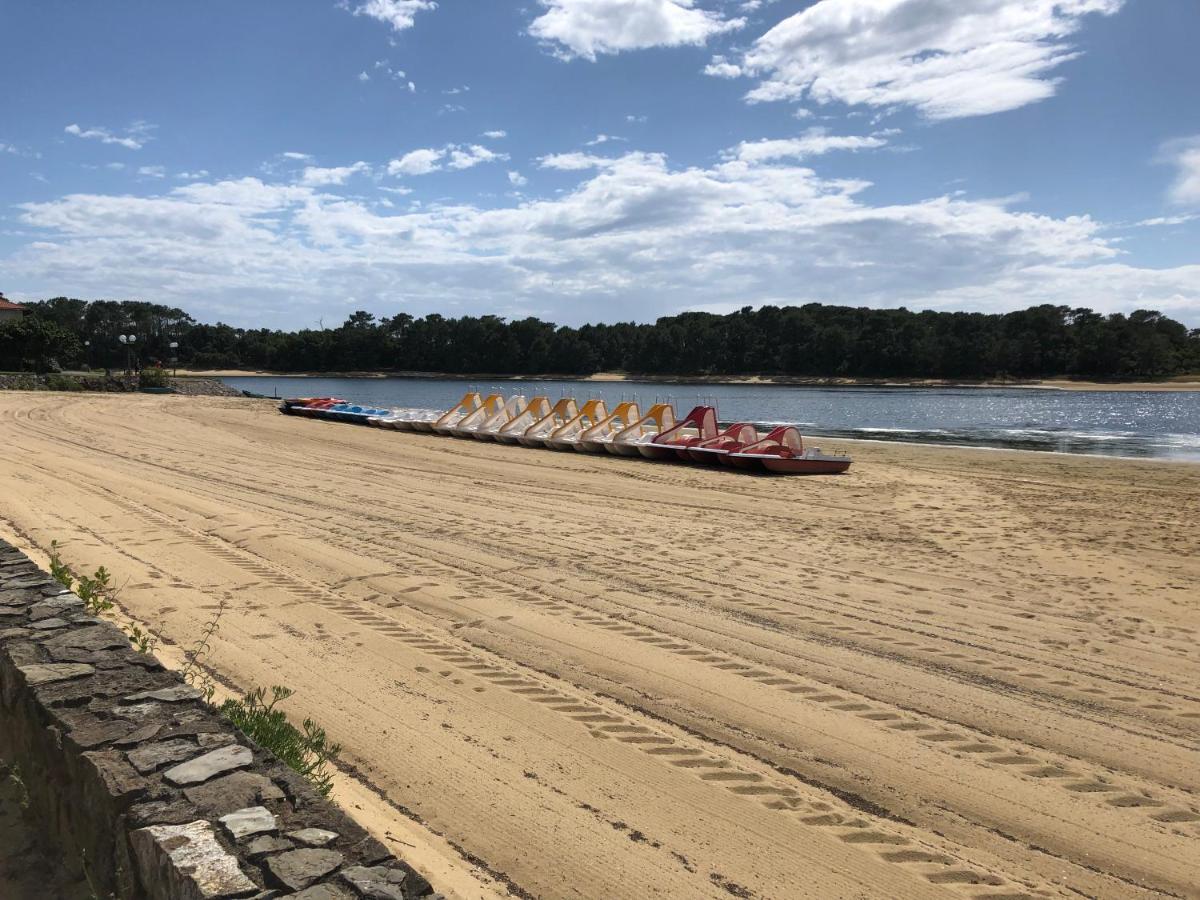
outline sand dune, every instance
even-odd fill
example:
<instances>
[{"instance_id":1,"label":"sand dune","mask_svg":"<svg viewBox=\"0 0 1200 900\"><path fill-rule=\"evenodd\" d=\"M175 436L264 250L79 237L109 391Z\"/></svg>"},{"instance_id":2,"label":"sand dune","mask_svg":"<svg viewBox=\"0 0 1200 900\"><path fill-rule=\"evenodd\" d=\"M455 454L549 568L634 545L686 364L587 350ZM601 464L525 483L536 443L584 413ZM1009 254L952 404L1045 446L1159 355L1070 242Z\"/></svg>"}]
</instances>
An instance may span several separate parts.
<instances>
[{"instance_id":1,"label":"sand dune","mask_svg":"<svg viewBox=\"0 0 1200 900\"><path fill-rule=\"evenodd\" d=\"M396 850L451 878L462 897L512 890L537 897L919 897L1200 896L1200 660L1200 466L857 443L855 467L846 478L784 479L384 432L279 416L268 403L202 398L0 394L0 530L42 548L57 538L76 567L105 565L124 581L122 607L181 645L225 602L211 665L232 685L283 683L297 689L292 711L317 717L340 742L361 783L338 792L377 828L402 807L440 837L406 839Z\"/></svg>"}]
</instances>

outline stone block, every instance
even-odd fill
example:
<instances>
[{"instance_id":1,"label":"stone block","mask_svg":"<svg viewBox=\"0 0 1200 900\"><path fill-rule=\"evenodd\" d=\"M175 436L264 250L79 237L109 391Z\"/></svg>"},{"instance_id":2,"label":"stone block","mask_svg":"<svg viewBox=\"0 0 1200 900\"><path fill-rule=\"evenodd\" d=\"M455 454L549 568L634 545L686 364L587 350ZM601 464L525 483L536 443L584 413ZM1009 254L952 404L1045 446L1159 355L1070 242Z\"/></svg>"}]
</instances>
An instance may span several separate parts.
<instances>
[{"instance_id":1,"label":"stone block","mask_svg":"<svg viewBox=\"0 0 1200 900\"><path fill-rule=\"evenodd\" d=\"M123 702L130 703L149 700L153 700L171 703L199 699L204 696L202 691L189 685L184 684L153 690L138 693L125 697Z\"/></svg>"},{"instance_id":2,"label":"stone block","mask_svg":"<svg viewBox=\"0 0 1200 900\"><path fill-rule=\"evenodd\" d=\"M220 846L209 822L199 820L185 825L157 825L135 830L131 835L135 864L149 896L182 900L216 900L244 895L258 887L243 872L236 858Z\"/></svg>"},{"instance_id":3,"label":"stone block","mask_svg":"<svg viewBox=\"0 0 1200 900\"><path fill-rule=\"evenodd\" d=\"M285 794L270 779L256 772L236 772L201 785L185 789L184 793L188 800L210 814L221 815L249 806L283 800Z\"/></svg>"},{"instance_id":4,"label":"stone block","mask_svg":"<svg viewBox=\"0 0 1200 900\"><path fill-rule=\"evenodd\" d=\"M404 886L409 874L401 869L384 866L371 867L357 866L348 868L340 873L340 878L353 889L356 895L371 900L406 900Z\"/></svg>"},{"instance_id":5,"label":"stone block","mask_svg":"<svg viewBox=\"0 0 1200 900\"><path fill-rule=\"evenodd\" d=\"M129 647L128 637L113 625L106 623L98 625L77 629L53 637L43 642L48 649L59 648L69 648L94 651Z\"/></svg>"},{"instance_id":6,"label":"stone block","mask_svg":"<svg viewBox=\"0 0 1200 900\"><path fill-rule=\"evenodd\" d=\"M104 785L106 792L121 806L127 805L147 792L150 784L136 772L118 751L90 751L82 754L83 758L91 763L96 773Z\"/></svg>"},{"instance_id":7,"label":"stone block","mask_svg":"<svg viewBox=\"0 0 1200 900\"><path fill-rule=\"evenodd\" d=\"M239 840L249 836L270 833L278 830L278 821L275 815L269 810L262 806L255 806L241 809L220 817L220 821L232 838Z\"/></svg>"},{"instance_id":8,"label":"stone block","mask_svg":"<svg viewBox=\"0 0 1200 900\"><path fill-rule=\"evenodd\" d=\"M352 900L352 897L343 890L335 886L327 884L318 884L292 895L290 900Z\"/></svg>"},{"instance_id":9,"label":"stone block","mask_svg":"<svg viewBox=\"0 0 1200 900\"><path fill-rule=\"evenodd\" d=\"M343 861L343 855L336 851L320 849L299 849L266 858L264 866L272 882L293 891L299 891L309 886L314 882L337 869Z\"/></svg>"},{"instance_id":10,"label":"stone block","mask_svg":"<svg viewBox=\"0 0 1200 900\"><path fill-rule=\"evenodd\" d=\"M57 663L55 664L35 664L19 666L20 671L24 674L26 682L30 685L37 685L72 679L94 674L96 670L92 665L77 663Z\"/></svg>"},{"instance_id":11,"label":"stone block","mask_svg":"<svg viewBox=\"0 0 1200 900\"><path fill-rule=\"evenodd\" d=\"M310 827L291 832L287 836L299 843L309 847L324 847L336 840L339 836L337 833L323 829Z\"/></svg>"},{"instance_id":12,"label":"stone block","mask_svg":"<svg viewBox=\"0 0 1200 900\"><path fill-rule=\"evenodd\" d=\"M194 742L184 739L172 740L145 744L128 751L126 755L132 765L140 772L144 774L152 772L167 764L189 759L198 753L199 749Z\"/></svg>"},{"instance_id":13,"label":"stone block","mask_svg":"<svg viewBox=\"0 0 1200 900\"><path fill-rule=\"evenodd\" d=\"M172 784L179 786L201 784L221 774L251 765L254 760L252 750L239 744L214 750L167 770L163 777Z\"/></svg>"},{"instance_id":14,"label":"stone block","mask_svg":"<svg viewBox=\"0 0 1200 900\"><path fill-rule=\"evenodd\" d=\"M264 835L254 838L245 846L245 853L251 858L256 858L270 854L292 849L296 846L289 840L275 836Z\"/></svg>"}]
</instances>

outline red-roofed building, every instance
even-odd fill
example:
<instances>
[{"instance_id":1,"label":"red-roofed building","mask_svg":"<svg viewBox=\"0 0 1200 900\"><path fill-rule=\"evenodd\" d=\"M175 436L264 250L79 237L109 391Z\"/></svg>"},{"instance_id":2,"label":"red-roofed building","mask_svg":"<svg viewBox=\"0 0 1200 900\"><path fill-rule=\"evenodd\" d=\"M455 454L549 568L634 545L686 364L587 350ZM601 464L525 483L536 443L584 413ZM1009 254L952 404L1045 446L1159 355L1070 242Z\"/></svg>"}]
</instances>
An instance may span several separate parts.
<instances>
[{"instance_id":1,"label":"red-roofed building","mask_svg":"<svg viewBox=\"0 0 1200 900\"><path fill-rule=\"evenodd\" d=\"M0 293L0 323L8 320L18 318L26 314L27 310L26 308L5 299L2 293Z\"/></svg>"}]
</instances>

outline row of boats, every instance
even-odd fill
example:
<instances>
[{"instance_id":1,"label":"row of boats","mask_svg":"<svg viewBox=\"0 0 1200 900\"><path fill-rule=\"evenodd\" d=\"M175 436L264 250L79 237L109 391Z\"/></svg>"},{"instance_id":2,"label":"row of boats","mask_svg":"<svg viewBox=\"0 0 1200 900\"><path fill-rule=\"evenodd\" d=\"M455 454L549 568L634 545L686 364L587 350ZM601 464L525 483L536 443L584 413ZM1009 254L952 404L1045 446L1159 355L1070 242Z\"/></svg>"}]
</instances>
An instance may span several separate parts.
<instances>
[{"instance_id":1,"label":"row of boats","mask_svg":"<svg viewBox=\"0 0 1200 900\"><path fill-rule=\"evenodd\" d=\"M848 455L824 453L818 448L806 447L797 428L785 424L762 434L750 423L741 422L720 428L714 406L699 405L679 419L672 404L656 403L643 413L636 402L622 402L610 411L602 399L590 399L580 406L574 398L563 398L552 404L548 397L494 394L484 397L472 390L446 412L376 408L348 403L337 398L304 398L284 400L279 409L287 414L362 424L385 429L428 433L550 449L721 465L782 474L832 474L847 471L852 461Z\"/></svg>"}]
</instances>

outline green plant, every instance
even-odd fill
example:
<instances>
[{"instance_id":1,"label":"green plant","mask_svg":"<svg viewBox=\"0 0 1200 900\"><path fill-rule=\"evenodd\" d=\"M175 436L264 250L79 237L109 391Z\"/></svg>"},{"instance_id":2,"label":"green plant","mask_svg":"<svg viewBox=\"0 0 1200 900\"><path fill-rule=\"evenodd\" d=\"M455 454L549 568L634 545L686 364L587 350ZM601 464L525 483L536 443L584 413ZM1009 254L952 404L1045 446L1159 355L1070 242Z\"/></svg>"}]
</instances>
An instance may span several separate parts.
<instances>
[{"instance_id":1,"label":"green plant","mask_svg":"<svg viewBox=\"0 0 1200 900\"><path fill-rule=\"evenodd\" d=\"M111 576L102 565L92 576L78 577L75 589L76 593L84 603L87 611L94 615L98 615L112 608L115 604L115 594L110 585Z\"/></svg>"},{"instance_id":2,"label":"green plant","mask_svg":"<svg viewBox=\"0 0 1200 900\"><path fill-rule=\"evenodd\" d=\"M5 777L2 769L7 768L7 778L15 787L19 795L18 804L22 810L28 810L30 805L30 797L28 788L22 776L21 770L18 764L14 763L0 766L0 778Z\"/></svg>"},{"instance_id":3,"label":"green plant","mask_svg":"<svg viewBox=\"0 0 1200 900\"><path fill-rule=\"evenodd\" d=\"M82 384L75 378L65 375L56 373L47 375L45 381L45 385L48 390L55 391L79 391L83 390Z\"/></svg>"},{"instance_id":4,"label":"green plant","mask_svg":"<svg viewBox=\"0 0 1200 900\"><path fill-rule=\"evenodd\" d=\"M69 566L62 561L58 541L53 539L50 547L49 558L51 575L60 584L69 590L73 590L85 604L85 608L91 615L98 615L114 607L117 592L111 585L111 575L102 565L90 576L77 577Z\"/></svg>"},{"instance_id":5,"label":"green plant","mask_svg":"<svg viewBox=\"0 0 1200 900\"><path fill-rule=\"evenodd\" d=\"M73 589L74 579L73 574L69 567L62 562L57 540L52 540L49 555L51 573L52 577L68 590Z\"/></svg>"},{"instance_id":6,"label":"green plant","mask_svg":"<svg viewBox=\"0 0 1200 900\"><path fill-rule=\"evenodd\" d=\"M137 623L132 623L127 630L127 634L134 648L140 653L148 655L152 654L157 647L160 639L155 635L148 631L143 631Z\"/></svg>"},{"instance_id":7,"label":"green plant","mask_svg":"<svg viewBox=\"0 0 1200 900\"><path fill-rule=\"evenodd\" d=\"M170 386L170 380L167 373L164 369L157 367L143 369L139 375L139 383L140 387L164 388Z\"/></svg>"},{"instance_id":8,"label":"green plant","mask_svg":"<svg viewBox=\"0 0 1200 900\"><path fill-rule=\"evenodd\" d=\"M288 687L273 686L271 702L265 701L266 691L260 687L251 691L238 700L225 700L220 709L241 731L261 746L270 750L287 765L312 783L321 794L327 796L332 788L332 774L329 765L341 752L341 745L329 742L326 731L307 718L302 722L302 729L296 728L276 705L294 695Z\"/></svg>"},{"instance_id":9,"label":"green plant","mask_svg":"<svg viewBox=\"0 0 1200 900\"><path fill-rule=\"evenodd\" d=\"M203 692L206 702L211 703L216 687L214 681L203 666L203 659L211 653L211 639L219 629L221 620L227 608L227 602L222 599L212 619L204 624L200 636L190 650L185 655L185 665L180 674L188 684L198 688Z\"/></svg>"}]
</instances>

